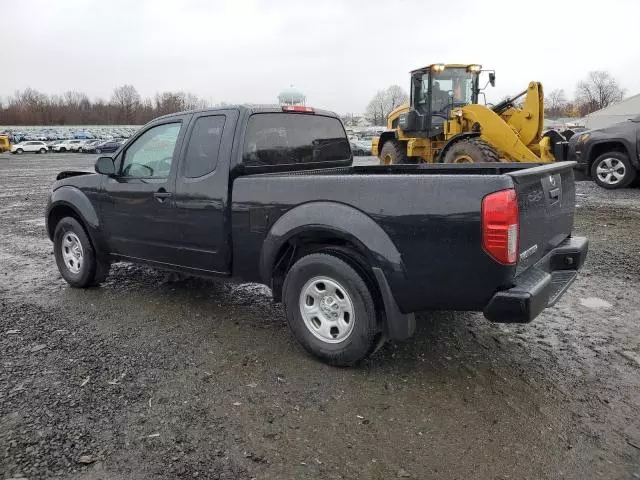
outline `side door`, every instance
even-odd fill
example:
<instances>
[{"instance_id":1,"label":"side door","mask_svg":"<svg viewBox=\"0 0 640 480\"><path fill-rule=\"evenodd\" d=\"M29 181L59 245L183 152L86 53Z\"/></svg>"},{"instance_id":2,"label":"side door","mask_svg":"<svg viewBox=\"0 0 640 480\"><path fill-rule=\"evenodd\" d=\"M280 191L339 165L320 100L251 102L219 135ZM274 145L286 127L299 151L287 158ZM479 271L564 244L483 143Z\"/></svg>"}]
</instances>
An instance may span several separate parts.
<instances>
[{"instance_id":1,"label":"side door","mask_svg":"<svg viewBox=\"0 0 640 480\"><path fill-rule=\"evenodd\" d=\"M176 228L181 232L180 264L195 270L226 274L230 272L231 255L229 226L226 215L228 210L229 166L233 145L235 128L239 113L236 109L205 112L194 115L185 138L175 188Z\"/></svg>"},{"instance_id":2,"label":"side door","mask_svg":"<svg viewBox=\"0 0 640 480\"><path fill-rule=\"evenodd\" d=\"M103 180L99 206L106 235L109 251L122 257L162 263L176 263L175 254L181 236L175 226L175 211L173 198L177 155L180 149L186 125L191 115L182 115L168 118L150 125L136 136L115 158L116 174Z\"/></svg>"},{"instance_id":3,"label":"side door","mask_svg":"<svg viewBox=\"0 0 640 480\"><path fill-rule=\"evenodd\" d=\"M38 149L38 142L30 141L25 144L25 151L28 152L36 152Z\"/></svg>"}]
</instances>

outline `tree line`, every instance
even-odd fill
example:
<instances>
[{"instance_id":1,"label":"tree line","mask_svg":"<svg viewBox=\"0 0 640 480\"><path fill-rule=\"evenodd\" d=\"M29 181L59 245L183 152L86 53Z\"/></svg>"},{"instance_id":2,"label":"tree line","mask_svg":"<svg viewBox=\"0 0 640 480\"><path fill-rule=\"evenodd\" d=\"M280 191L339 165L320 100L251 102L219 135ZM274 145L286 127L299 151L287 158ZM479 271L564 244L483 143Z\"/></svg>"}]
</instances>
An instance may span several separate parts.
<instances>
[{"instance_id":1,"label":"tree line","mask_svg":"<svg viewBox=\"0 0 640 480\"><path fill-rule=\"evenodd\" d=\"M575 97L569 101L564 89L553 89L545 97L545 116L549 118L570 117L580 117L622 101L626 92L609 72L598 70L590 72L586 78L576 84ZM398 85L393 85L377 92L367 106L365 118L374 125L381 126L386 124L386 118L392 110L404 103L408 103L408 95Z\"/></svg>"},{"instance_id":2,"label":"tree line","mask_svg":"<svg viewBox=\"0 0 640 480\"><path fill-rule=\"evenodd\" d=\"M31 88L19 91L4 100L0 99L0 125L81 125L85 124L124 125L132 125L143 124L158 116L180 111L209 107L208 102L192 93L167 91L158 93L152 98L142 98L132 84L115 88L109 100L98 99L92 101L86 94L75 91L68 91L61 95L47 95Z\"/></svg>"}]
</instances>

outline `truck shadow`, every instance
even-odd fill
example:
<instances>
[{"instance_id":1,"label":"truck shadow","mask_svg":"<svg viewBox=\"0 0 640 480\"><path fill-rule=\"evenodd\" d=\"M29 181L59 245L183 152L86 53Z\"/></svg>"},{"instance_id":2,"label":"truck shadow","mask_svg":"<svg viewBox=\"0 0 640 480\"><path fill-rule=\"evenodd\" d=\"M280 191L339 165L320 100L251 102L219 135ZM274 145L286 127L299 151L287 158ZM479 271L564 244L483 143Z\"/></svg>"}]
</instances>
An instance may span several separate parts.
<instances>
[{"instance_id":1,"label":"truck shadow","mask_svg":"<svg viewBox=\"0 0 640 480\"><path fill-rule=\"evenodd\" d=\"M264 285L228 282L180 276L137 265L118 264L113 266L111 275L101 290L101 295L118 298L120 289L141 297L153 296L155 307L153 314L170 328L176 309L188 309L190 322L195 322L194 328L205 330L214 327L218 336L223 335L226 328L240 329L242 335L233 340L246 343L242 348L250 351L257 343L265 351L269 350L274 330L278 333L273 350L276 356L288 350L288 356L297 357L306 355L289 331L281 305L273 303L270 290ZM445 372L449 375L477 375L483 370L505 367L523 372L535 370L544 373L549 356L545 351L531 352L537 346L490 323L480 313L431 311L418 313L416 335L404 342L388 342L356 368L365 371L392 371L397 373L417 371ZM269 328L270 333L260 340L260 334Z\"/></svg>"}]
</instances>

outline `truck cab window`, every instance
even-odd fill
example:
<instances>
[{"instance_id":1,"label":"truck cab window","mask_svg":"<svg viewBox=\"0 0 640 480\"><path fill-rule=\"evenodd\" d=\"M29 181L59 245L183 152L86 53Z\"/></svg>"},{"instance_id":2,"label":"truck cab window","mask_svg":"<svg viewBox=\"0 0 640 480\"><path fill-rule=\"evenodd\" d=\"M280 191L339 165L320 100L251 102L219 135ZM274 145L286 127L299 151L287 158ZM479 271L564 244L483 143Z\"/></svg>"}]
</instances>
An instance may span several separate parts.
<instances>
[{"instance_id":1,"label":"truck cab window","mask_svg":"<svg viewBox=\"0 0 640 480\"><path fill-rule=\"evenodd\" d=\"M251 116L248 123L244 146L243 161L245 165L254 166L269 166L302 163L310 163L344 161L350 159L351 155L350 145L340 121L336 118L310 114L284 113L262 113Z\"/></svg>"},{"instance_id":2,"label":"truck cab window","mask_svg":"<svg viewBox=\"0 0 640 480\"><path fill-rule=\"evenodd\" d=\"M128 177L153 177L164 178L169 176L173 159L174 151L179 132L181 127L181 123L170 123L153 127L145 132L132 143L127 149L124 154L124 159L122 167L122 175Z\"/></svg>"},{"instance_id":3,"label":"truck cab window","mask_svg":"<svg viewBox=\"0 0 640 480\"><path fill-rule=\"evenodd\" d=\"M187 149L183 171L184 177L191 178L201 177L215 170L217 164L221 138L226 116L222 115L200 117L196 120L190 137Z\"/></svg>"}]
</instances>

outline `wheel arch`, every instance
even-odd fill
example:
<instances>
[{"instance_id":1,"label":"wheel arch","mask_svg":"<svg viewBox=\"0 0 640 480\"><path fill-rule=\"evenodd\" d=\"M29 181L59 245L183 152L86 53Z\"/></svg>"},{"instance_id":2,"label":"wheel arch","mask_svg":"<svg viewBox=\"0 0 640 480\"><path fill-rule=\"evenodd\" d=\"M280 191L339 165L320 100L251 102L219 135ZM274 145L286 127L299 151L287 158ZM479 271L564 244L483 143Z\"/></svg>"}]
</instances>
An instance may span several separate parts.
<instances>
[{"instance_id":1,"label":"wheel arch","mask_svg":"<svg viewBox=\"0 0 640 480\"><path fill-rule=\"evenodd\" d=\"M378 147L378 156L380 156L385 143L391 140L397 140L397 135L395 130L387 130L380 134L379 138Z\"/></svg>"},{"instance_id":2,"label":"wheel arch","mask_svg":"<svg viewBox=\"0 0 640 480\"><path fill-rule=\"evenodd\" d=\"M283 283L289 269L301 256L322 251L336 255L360 273L374 294L376 304L380 312L384 312L384 319L380 319L386 332L391 338L402 340L410 337L415 330L415 317L412 313L403 314L400 310L391 290L395 280L405 279L405 269L401 256L395 245L383 229L369 216L353 207L333 202L310 202L294 208L281 217L272 227L264 241L260 261L260 272L263 283L271 286L275 302L281 300Z\"/></svg>"},{"instance_id":3,"label":"wheel arch","mask_svg":"<svg viewBox=\"0 0 640 480\"><path fill-rule=\"evenodd\" d=\"M593 164L598 157L609 152L617 152L625 154L628 156L629 160L634 167L638 168L638 164L636 159L634 159L628 146L622 139L605 139L593 143L589 148L587 155L587 162L589 174L590 174Z\"/></svg>"},{"instance_id":4,"label":"wheel arch","mask_svg":"<svg viewBox=\"0 0 640 480\"><path fill-rule=\"evenodd\" d=\"M53 237L57 223L66 216L72 216L82 224L95 247L97 246L94 232L100 227L99 218L92 204L85 194L76 188L68 186L63 186L53 192L46 213L46 227L49 238L53 241Z\"/></svg>"},{"instance_id":5,"label":"wheel arch","mask_svg":"<svg viewBox=\"0 0 640 480\"><path fill-rule=\"evenodd\" d=\"M479 132L464 132L455 135L446 143L438 155L435 163L442 163L448 150L456 143L462 140L473 138L478 138L482 134Z\"/></svg>"}]
</instances>

